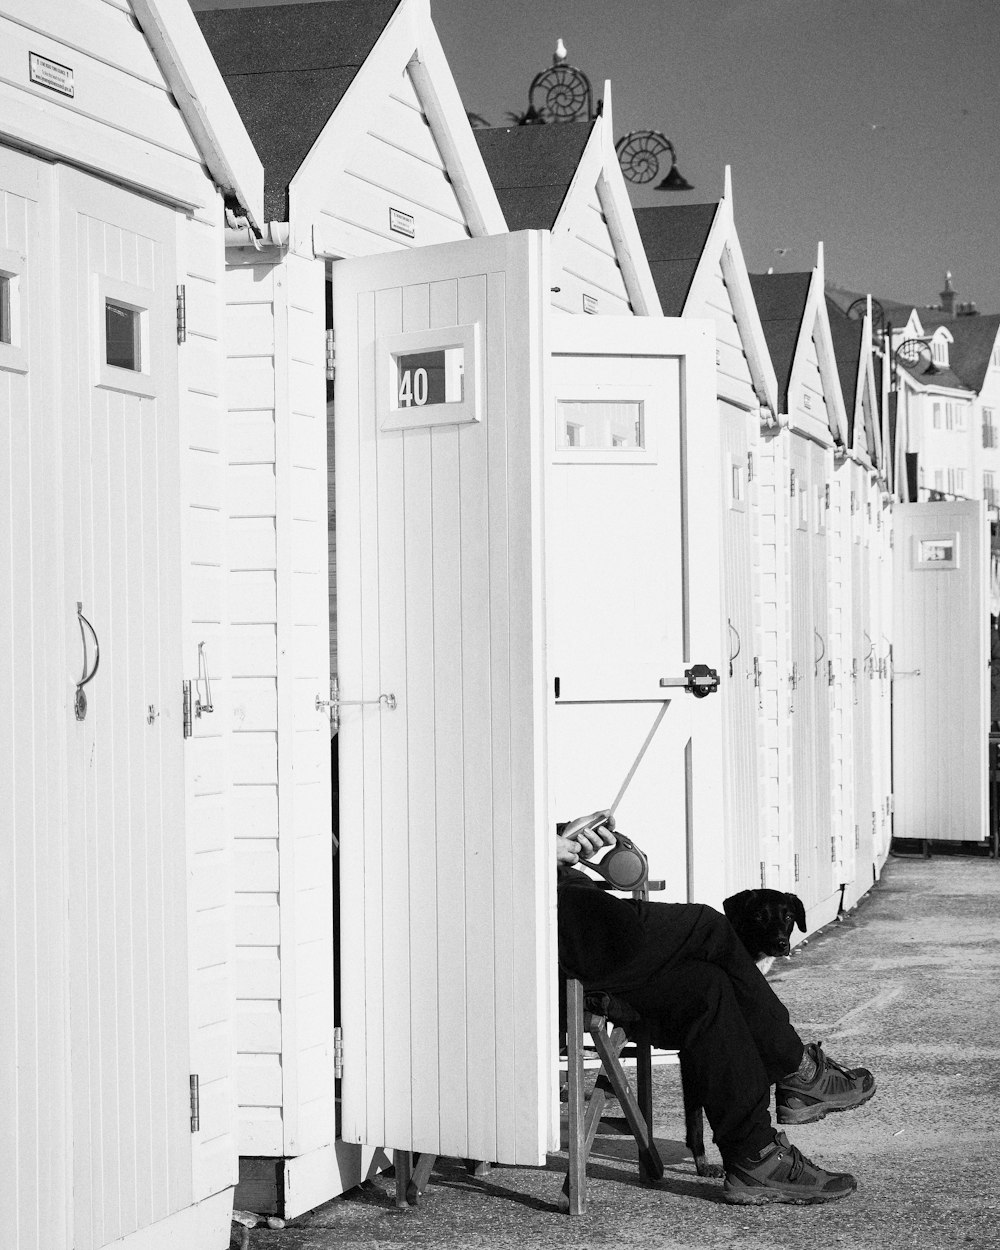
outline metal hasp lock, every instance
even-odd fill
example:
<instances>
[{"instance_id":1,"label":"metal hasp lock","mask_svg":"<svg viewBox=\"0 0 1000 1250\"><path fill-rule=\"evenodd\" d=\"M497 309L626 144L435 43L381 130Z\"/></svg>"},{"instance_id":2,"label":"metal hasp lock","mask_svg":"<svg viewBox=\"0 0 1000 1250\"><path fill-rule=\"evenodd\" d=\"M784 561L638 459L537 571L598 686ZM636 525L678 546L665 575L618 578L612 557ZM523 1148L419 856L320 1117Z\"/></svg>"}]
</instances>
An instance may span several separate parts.
<instances>
[{"instance_id":1,"label":"metal hasp lock","mask_svg":"<svg viewBox=\"0 0 1000 1250\"><path fill-rule=\"evenodd\" d=\"M698 698L703 698L718 690L720 685L720 679L717 671L704 664L695 664L685 670L684 678L660 678L659 683L660 688L671 687L678 687L686 690Z\"/></svg>"},{"instance_id":2,"label":"metal hasp lock","mask_svg":"<svg viewBox=\"0 0 1000 1250\"><path fill-rule=\"evenodd\" d=\"M328 711L331 727L331 733L335 734L339 731L340 717L340 709L344 706L364 706L373 705L384 706L389 711L395 711L397 707L397 701L394 693L381 693L377 698L368 700L358 699L341 699L339 692L339 680L335 675L331 681L330 691L331 699L325 700L317 695L315 702L315 707L318 712Z\"/></svg>"}]
</instances>

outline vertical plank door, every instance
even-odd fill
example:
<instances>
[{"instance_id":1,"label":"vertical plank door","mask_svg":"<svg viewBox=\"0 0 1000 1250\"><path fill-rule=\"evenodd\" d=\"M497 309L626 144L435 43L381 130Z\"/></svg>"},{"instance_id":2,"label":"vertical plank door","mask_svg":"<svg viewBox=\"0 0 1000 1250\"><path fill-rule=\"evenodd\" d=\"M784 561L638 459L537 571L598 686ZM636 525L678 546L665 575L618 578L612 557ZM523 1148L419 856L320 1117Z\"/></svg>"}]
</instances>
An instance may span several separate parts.
<instances>
[{"instance_id":1,"label":"vertical plank door","mask_svg":"<svg viewBox=\"0 0 1000 1250\"><path fill-rule=\"evenodd\" d=\"M987 836L987 757L989 718L989 654L988 643L989 531L984 501L896 504L894 558L894 644L892 657L894 836L934 840L979 841Z\"/></svg>"},{"instance_id":2,"label":"vertical plank door","mask_svg":"<svg viewBox=\"0 0 1000 1250\"><path fill-rule=\"evenodd\" d=\"M555 1053L552 927L555 891L543 776L540 424L544 235L522 233L335 263L332 267L334 328L337 342L336 455L341 871L342 1132L344 1140L510 1163L540 1163L552 1141Z\"/></svg>"},{"instance_id":3,"label":"vertical plank door","mask_svg":"<svg viewBox=\"0 0 1000 1250\"><path fill-rule=\"evenodd\" d=\"M85 688L86 716L75 719L70 698L68 835L75 1245L81 1250L103 1245L162 1219L189 1204L191 1189L183 745L181 708L178 438L175 302L175 213L169 209L64 167L59 174L60 201L66 572L65 622L71 669L64 677L69 687L97 666Z\"/></svg>"},{"instance_id":4,"label":"vertical plank door","mask_svg":"<svg viewBox=\"0 0 1000 1250\"><path fill-rule=\"evenodd\" d=\"M66 1075L68 1050L66 1022L66 884L64 862L65 687L61 573L62 538L57 346L52 326L55 271L52 241L53 167L38 159L0 146L0 529L4 536L0 548L0 669L7 694L0 720L0 894L0 1097L6 1110L0 1130L0 1165L9 1187L6 1239L24 1250L66 1245L69 1196L66 1178L69 1154Z\"/></svg>"},{"instance_id":5,"label":"vertical plank door","mask_svg":"<svg viewBox=\"0 0 1000 1250\"><path fill-rule=\"evenodd\" d=\"M616 814L617 825L647 852L652 876L667 880L663 901L695 900L720 906L724 891L722 706L718 693L702 698L660 681L679 679L694 663L706 664L727 681L721 589L720 437L714 366L714 327L709 321L586 317L553 319L552 394L543 437L548 465L546 528L548 696L552 701L548 762L554 817L564 820L611 805L664 704L667 708Z\"/></svg>"}]
</instances>

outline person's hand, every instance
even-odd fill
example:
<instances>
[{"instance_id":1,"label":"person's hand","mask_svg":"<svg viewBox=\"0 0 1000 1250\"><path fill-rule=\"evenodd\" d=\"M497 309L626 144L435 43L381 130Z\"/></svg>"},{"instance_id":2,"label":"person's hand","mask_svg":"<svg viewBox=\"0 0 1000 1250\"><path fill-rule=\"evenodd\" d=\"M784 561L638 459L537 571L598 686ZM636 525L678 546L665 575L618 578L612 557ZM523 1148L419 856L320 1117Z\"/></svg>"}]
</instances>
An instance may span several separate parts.
<instances>
[{"instance_id":1,"label":"person's hand","mask_svg":"<svg viewBox=\"0 0 1000 1250\"><path fill-rule=\"evenodd\" d=\"M607 809L602 809L569 823L557 841L571 846L576 858L572 859L560 857L563 855L568 856L571 852L568 846L561 851L557 845L557 861L564 863L577 863L580 859L587 860L599 852L603 847L616 844L612 831L613 821Z\"/></svg>"},{"instance_id":2,"label":"person's hand","mask_svg":"<svg viewBox=\"0 0 1000 1250\"><path fill-rule=\"evenodd\" d=\"M556 854L557 864L564 865L573 865L579 862L579 849L576 840L557 835L556 840Z\"/></svg>"}]
</instances>

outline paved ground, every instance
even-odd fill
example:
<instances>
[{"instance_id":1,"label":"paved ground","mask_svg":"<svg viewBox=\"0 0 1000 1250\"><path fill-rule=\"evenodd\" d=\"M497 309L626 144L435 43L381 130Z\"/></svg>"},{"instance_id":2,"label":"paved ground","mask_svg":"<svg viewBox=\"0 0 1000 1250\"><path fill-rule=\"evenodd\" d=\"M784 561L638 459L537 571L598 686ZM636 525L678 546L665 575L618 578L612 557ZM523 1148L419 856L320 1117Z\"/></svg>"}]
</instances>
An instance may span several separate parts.
<instances>
[{"instance_id":1,"label":"paved ground","mask_svg":"<svg viewBox=\"0 0 1000 1250\"><path fill-rule=\"evenodd\" d=\"M566 1156L552 1156L548 1169L495 1169L487 1179L470 1178L458 1164L440 1163L418 1210L399 1211L393 1206L391 1181L381 1179L276 1231L257 1229L251 1235L252 1250L324 1250L355 1246L544 1247L607 1246L708 1250L716 1247L777 1250L834 1247L939 1250L951 1246L1000 1247L1000 1041L997 1036L1000 977L1000 860L936 855L932 860L890 859L880 884L853 915L802 947L792 961L778 966L771 977L804 1038L824 1040L830 1054L846 1063L863 1063L876 1073L879 1093L864 1108L790 1131L792 1141L818 1162L857 1174L858 1194L829 1206L738 1208L720 1202L720 1181L699 1181L685 1151L677 1068L660 1068L655 1075L656 1137L668 1171L658 1187L642 1187L635 1179L632 1140L609 1131L597 1139L589 1215L573 1220L554 1208Z\"/></svg>"}]
</instances>

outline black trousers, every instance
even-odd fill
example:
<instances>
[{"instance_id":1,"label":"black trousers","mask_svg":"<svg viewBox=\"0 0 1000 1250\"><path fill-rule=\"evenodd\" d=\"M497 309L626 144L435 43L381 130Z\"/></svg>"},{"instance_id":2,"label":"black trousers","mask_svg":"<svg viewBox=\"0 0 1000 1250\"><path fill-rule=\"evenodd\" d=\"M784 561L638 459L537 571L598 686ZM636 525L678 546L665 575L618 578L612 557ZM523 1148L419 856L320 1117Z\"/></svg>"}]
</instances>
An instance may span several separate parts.
<instances>
[{"instance_id":1,"label":"black trousers","mask_svg":"<svg viewBox=\"0 0 1000 1250\"><path fill-rule=\"evenodd\" d=\"M620 996L651 1024L654 1044L679 1051L688 1088L698 1096L725 1162L760 1150L773 1136L770 1115L770 1088L775 1082L798 1068L804 1049L784 1007L722 914L704 905L631 901L643 929L642 948L630 961L598 984L586 983L586 988L602 989Z\"/></svg>"}]
</instances>

